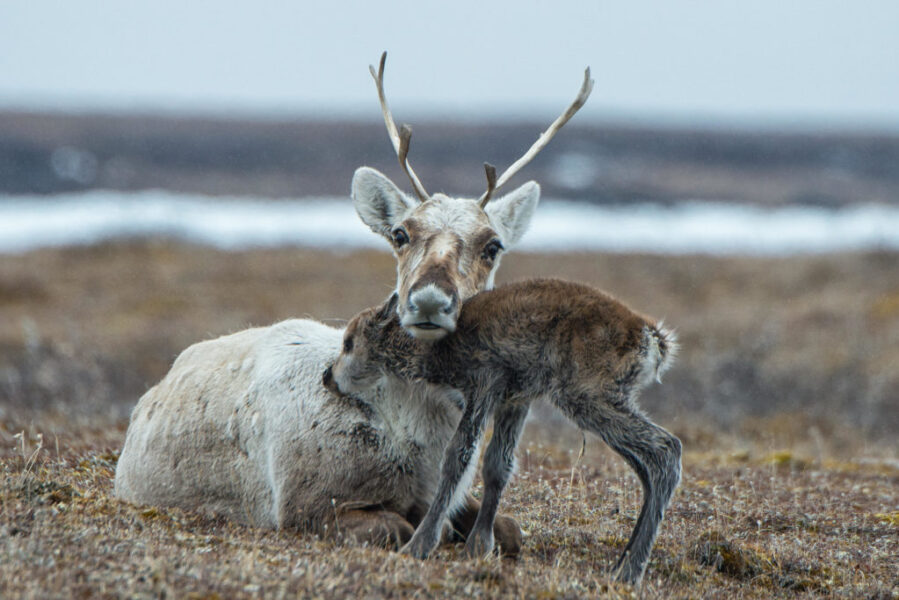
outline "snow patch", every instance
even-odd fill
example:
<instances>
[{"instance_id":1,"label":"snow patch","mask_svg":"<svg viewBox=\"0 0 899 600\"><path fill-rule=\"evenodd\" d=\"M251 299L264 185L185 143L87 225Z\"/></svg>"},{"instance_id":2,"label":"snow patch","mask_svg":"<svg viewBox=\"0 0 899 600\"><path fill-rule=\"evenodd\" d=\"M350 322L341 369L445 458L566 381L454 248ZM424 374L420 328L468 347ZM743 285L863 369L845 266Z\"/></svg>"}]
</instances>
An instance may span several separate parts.
<instances>
[{"instance_id":1,"label":"snow patch","mask_svg":"<svg viewBox=\"0 0 899 600\"><path fill-rule=\"evenodd\" d=\"M386 243L360 222L349 198L314 198L291 200L273 200L257 198L218 198L158 191L131 193L94 191L50 196L0 196L0 253L18 253L42 247L88 244L115 238L152 237L174 238L229 249L283 246L387 249ZM769 209L754 206L704 202L687 202L669 206L642 204L610 207L550 200L541 200L531 227L515 250L549 252L584 251L774 255L872 249L899 249L899 206L864 204L838 209L793 206Z\"/></svg>"}]
</instances>

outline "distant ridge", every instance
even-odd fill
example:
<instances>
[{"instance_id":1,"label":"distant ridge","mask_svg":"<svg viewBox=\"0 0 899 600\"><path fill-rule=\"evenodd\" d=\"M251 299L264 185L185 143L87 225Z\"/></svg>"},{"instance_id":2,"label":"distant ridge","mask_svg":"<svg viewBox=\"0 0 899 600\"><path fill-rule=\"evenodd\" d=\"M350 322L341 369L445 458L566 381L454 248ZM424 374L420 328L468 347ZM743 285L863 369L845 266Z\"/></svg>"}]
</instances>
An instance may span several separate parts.
<instances>
[{"instance_id":1,"label":"distant ridge","mask_svg":"<svg viewBox=\"0 0 899 600\"><path fill-rule=\"evenodd\" d=\"M160 189L199 194L283 197L347 195L354 168L364 164L380 169L405 186L382 123L351 121L261 121L127 115L78 115L0 112L0 193L47 194L95 189L126 190ZM585 125L574 120L517 179L540 181L547 196L605 204L638 202L674 203L686 198L769 205L842 206L857 203L899 203L899 136L864 133L808 133L710 129L647 128ZM457 123L415 122L411 158L429 190L476 196L484 187L482 164L485 160L501 167L510 163L533 142L546 123Z\"/></svg>"}]
</instances>

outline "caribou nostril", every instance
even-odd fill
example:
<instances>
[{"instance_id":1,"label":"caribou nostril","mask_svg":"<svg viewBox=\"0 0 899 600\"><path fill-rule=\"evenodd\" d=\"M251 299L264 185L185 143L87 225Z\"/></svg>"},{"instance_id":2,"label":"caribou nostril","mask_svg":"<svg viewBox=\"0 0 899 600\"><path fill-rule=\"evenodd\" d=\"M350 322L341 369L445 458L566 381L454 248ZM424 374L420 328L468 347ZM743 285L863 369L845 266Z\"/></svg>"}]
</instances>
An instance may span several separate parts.
<instances>
[{"instance_id":1,"label":"caribou nostril","mask_svg":"<svg viewBox=\"0 0 899 600\"><path fill-rule=\"evenodd\" d=\"M450 314L456 310L457 304L457 296L454 294L451 298L451 300L447 303L443 309L444 314Z\"/></svg>"},{"instance_id":2,"label":"caribou nostril","mask_svg":"<svg viewBox=\"0 0 899 600\"><path fill-rule=\"evenodd\" d=\"M322 383L326 388L331 386L333 379L332 367L329 366L323 373L322 378Z\"/></svg>"}]
</instances>

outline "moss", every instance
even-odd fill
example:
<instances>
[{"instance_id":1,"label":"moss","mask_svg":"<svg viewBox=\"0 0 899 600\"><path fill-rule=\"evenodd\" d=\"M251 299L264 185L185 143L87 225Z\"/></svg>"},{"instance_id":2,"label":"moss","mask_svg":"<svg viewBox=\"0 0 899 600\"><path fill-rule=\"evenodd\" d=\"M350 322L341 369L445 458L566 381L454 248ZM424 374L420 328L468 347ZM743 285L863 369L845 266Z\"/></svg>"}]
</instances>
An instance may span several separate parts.
<instances>
[{"instance_id":1,"label":"moss","mask_svg":"<svg viewBox=\"0 0 899 600\"><path fill-rule=\"evenodd\" d=\"M831 592L834 586L839 586L844 583L843 579L833 568L813 563L809 564L801 562L790 562L783 565L780 573L775 576L775 581L779 587L793 591L811 591L821 593Z\"/></svg>"},{"instance_id":2,"label":"moss","mask_svg":"<svg viewBox=\"0 0 899 600\"><path fill-rule=\"evenodd\" d=\"M703 565L714 566L716 570L737 580L747 582L757 588L779 588L793 592L811 591L817 593L831 593L834 587L843 585L845 579L833 568L803 561L790 561L780 564L761 550L746 544L739 544L726 538L719 531L706 531L695 543L691 552L692 557Z\"/></svg>"},{"instance_id":3,"label":"moss","mask_svg":"<svg viewBox=\"0 0 899 600\"><path fill-rule=\"evenodd\" d=\"M732 541L727 540L723 534L717 531L707 531L700 536L691 549L691 557L703 565L715 567L717 571L740 580L746 580L751 579L771 570L773 565L768 558L748 547L742 546Z\"/></svg>"},{"instance_id":4,"label":"moss","mask_svg":"<svg viewBox=\"0 0 899 600\"><path fill-rule=\"evenodd\" d=\"M24 475L17 486L17 495L28 502L38 504L47 504L51 505L70 501L75 497L80 495L71 485L57 482L52 480L41 481L31 473Z\"/></svg>"},{"instance_id":5,"label":"moss","mask_svg":"<svg viewBox=\"0 0 899 600\"><path fill-rule=\"evenodd\" d=\"M142 510L139 513L142 518L148 520L154 520L159 518L160 514L158 510L154 507L150 507Z\"/></svg>"},{"instance_id":6,"label":"moss","mask_svg":"<svg viewBox=\"0 0 899 600\"><path fill-rule=\"evenodd\" d=\"M894 526L899 526L899 511L895 511L888 513L878 513L874 514L874 517L882 521Z\"/></svg>"},{"instance_id":7,"label":"moss","mask_svg":"<svg viewBox=\"0 0 899 600\"><path fill-rule=\"evenodd\" d=\"M791 451L776 451L766 456L762 461L765 464L773 465L779 467L801 470L810 467L809 461L796 457Z\"/></svg>"},{"instance_id":8,"label":"moss","mask_svg":"<svg viewBox=\"0 0 899 600\"><path fill-rule=\"evenodd\" d=\"M657 575L667 581L682 585L690 585L697 582L697 570L695 566L690 564L683 560L668 559L663 561L656 566Z\"/></svg>"},{"instance_id":9,"label":"moss","mask_svg":"<svg viewBox=\"0 0 899 600\"><path fill-rule=\"evenodd\" d=\"M601 543L614 548L622 548L627 544L627 539L623 537L617 536L606 536L596 539Z\"/></svg>"}]
</instances>

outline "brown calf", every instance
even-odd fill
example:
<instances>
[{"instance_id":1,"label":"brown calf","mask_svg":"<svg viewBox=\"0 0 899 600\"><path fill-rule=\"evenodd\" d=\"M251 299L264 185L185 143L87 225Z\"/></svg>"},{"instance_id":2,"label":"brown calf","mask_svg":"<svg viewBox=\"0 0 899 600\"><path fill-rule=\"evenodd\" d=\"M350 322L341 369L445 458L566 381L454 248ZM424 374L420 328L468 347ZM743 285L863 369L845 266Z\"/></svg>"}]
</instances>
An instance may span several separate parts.
<instances>
[{"instance_id":1,"label":"brown calf","mask_svg":"<svg viewBox=\"0 0 899 600\"><path fill-rule=\"evenodd\" d=\"M427 514L403 552L425 559L436 545L457 485L474 459L487 417L494 414L494 435L487 450L483 468L484 498L466 547L470 556L483 556L494 549L493 525L501 493L511 473L515 449L532 400L543 396L579 426L599 436L632 466L644 487L644 503L630 539L614 570L617 579L633 583L640 581L664 511L680 479L681 443L675 436L650 421L636 406L637 392L669 368L677 346L673 334L654 321L635 313L605 293L586 286L557 280L536 280L504 286L478 295L463 304L455 333L427 347L407 334L396 319L396 294L382 307L365 311L351 321L345 333L343 352L331 370L325 372L325 385L337 392L353 393L387 372L409 381L422 380L459 389L467 400L463 416L445 454L440 485Z\"/></svg>"}]
</instances>

